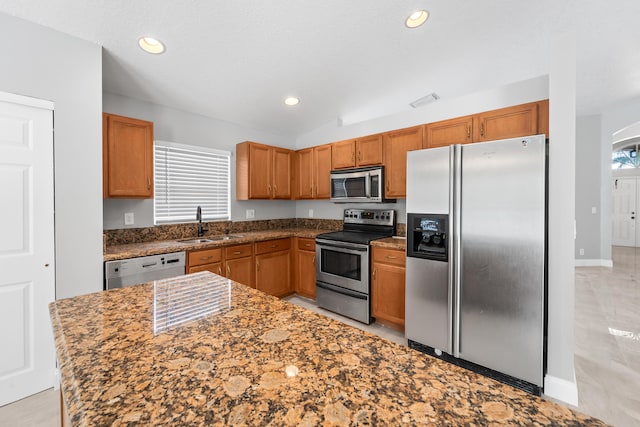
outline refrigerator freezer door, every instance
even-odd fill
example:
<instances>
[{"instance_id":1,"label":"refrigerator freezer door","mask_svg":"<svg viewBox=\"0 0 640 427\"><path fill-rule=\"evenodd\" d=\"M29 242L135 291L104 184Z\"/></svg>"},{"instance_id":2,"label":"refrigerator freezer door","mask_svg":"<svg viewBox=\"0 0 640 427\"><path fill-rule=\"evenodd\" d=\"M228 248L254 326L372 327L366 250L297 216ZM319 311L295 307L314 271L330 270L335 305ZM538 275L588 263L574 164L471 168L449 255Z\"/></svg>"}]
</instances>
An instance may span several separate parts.
<instances>
[{"instance_id":1,"label":"refrigerator freezer door","mask_svg":"<svg viewBox=\"0 0 640 427\"><path fill-rule=\"evenodd\" d=\"M457 341L461 358L541 386L543 371L543 318L545 239L545 141L543 135L462 146L461 199L460 220L461 252L459 264L461 278L460 289L459 336Z\"/></svg>"},{"instance_id":2,"label":"refrigerator freezer door","mask_svg":"<svg viewBox=\"0 0 640 427\"><path fill-rule=\"evenodd\" d=\"M405 318L405 334L408 339L452 354L453 295L452 285L453 265L451 258L451 246L447 245L448 261L439 261L407 256L406 267ZM451 237L451 220L450 216L453 200L450 196L452 185L453 146L407 152L407 213L450 215L447 222L448 234Z\"/></svg>"}]
</instances>

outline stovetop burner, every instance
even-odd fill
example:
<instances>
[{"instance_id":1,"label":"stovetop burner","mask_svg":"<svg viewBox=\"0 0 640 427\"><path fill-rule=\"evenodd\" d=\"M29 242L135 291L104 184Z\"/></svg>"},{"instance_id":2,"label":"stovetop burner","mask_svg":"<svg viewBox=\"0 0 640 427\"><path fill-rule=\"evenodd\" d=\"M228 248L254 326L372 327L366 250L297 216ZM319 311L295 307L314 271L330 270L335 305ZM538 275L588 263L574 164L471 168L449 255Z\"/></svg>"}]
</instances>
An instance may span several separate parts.
<instances>
[{"instance_id":1,"label":"stovetop burner","mask_svg":"<svg viewBox=\"0 0 640 427\"><path fill-rule=\"evenodd\" d=\"M344 222L343 230L334 232L319 234L316 239L330 240L368 245L371 241L395 235L395 210L376 210L354 209L345 209L343 214Z\"/></svg>"}]
</instances>

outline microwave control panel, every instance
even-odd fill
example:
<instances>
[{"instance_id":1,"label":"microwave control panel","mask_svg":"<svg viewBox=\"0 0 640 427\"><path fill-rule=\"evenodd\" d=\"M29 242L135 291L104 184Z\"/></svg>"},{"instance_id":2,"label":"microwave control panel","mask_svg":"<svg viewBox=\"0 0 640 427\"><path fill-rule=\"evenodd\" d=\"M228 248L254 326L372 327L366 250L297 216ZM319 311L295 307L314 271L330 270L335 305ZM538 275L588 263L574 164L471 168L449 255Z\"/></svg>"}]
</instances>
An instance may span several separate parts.
<instances>
[{"instance_id":1,"label":"microwave control panel","mask_svg":"<svg viewBox=\"0 0 640 427\"><path fill-rule=\"evenodd\" d=\"M344 209L344 223L361 224L376 225L393 226L395 223L395 210L364 209Z\"/></svg>"}]
</instances>

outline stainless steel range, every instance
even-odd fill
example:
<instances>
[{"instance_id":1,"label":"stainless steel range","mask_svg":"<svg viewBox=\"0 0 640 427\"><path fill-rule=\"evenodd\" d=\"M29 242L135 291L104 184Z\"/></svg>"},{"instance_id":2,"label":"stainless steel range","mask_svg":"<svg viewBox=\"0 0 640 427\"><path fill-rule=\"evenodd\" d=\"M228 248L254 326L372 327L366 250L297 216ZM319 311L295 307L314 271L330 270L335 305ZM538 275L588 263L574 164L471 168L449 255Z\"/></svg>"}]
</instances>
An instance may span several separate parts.
<instances>
[{"instance_id":1,"label":"stainless steel range","mask_svg":"<svg viewBox=\"0 0 640 427\"><path fill-rule=\"evenodd\" d=\"M367 324L371 323L370 306L370 242L379 239L395 235L396 219L395 210L355 209L344 209L344 225L342 231L321 234L316 237L316 299L318 306Z\"/></svg>"}]
</instances>

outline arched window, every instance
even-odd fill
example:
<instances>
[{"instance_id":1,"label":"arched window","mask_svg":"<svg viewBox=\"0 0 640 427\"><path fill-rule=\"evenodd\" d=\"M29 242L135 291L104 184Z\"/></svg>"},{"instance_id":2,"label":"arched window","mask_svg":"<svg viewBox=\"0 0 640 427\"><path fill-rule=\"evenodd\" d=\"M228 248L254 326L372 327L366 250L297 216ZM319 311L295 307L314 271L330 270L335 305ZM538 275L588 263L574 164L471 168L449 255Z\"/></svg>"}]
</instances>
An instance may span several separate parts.
<instances>
[{"instance_id":1,"label":"arched window","mask_svg":"<svg viewBox=\"0 0 640 427\"><path fill-rule=\"evenodd\" d=\"M612 155L612 169L627 169L640 168L639 160L637 155L638 153L638 143L633 143L620 147L614 148Z\"/></svg>"}]
</instances>

